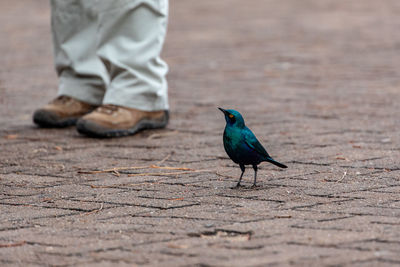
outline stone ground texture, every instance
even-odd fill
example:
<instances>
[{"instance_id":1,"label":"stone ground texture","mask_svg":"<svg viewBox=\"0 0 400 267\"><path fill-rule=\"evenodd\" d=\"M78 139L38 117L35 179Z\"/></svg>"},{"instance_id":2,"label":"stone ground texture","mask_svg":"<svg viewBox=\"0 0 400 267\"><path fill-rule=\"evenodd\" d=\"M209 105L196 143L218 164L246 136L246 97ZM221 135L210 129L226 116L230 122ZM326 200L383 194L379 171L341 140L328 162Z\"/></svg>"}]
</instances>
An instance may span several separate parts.
<instances>
[{"instance_id":1,"label":"stone ground texture","mask_svg":"<svg viewBox=\"0 0 400 267\"><path fill-rule=\"evenodd\" d=\"M21 1L1 0L0 5L0 258L0 266L108 266L112 265L187 266L394 266L400 264L400 40L400 1L296 0L279 1L265 0L240 1L236 0L172 0L168 38L163 55L170 66L169 82L170 86L171 121L167 129L140 133L136 136L119 139L101 140L82 137L72 128L60 130L36 128L31 121L32 112L55 96L57 81L53 70L48 1L27 0ZM250 189L253 173L248 169L241 190L233 189L241 170L227 158L222 146L223 118L217 106L238 109L273 157L289 166L285 171L263 162L260 166L259 187ZM92 171L134 166L143 168L118 169L109 172L85 173ZM151 165L174 167L178 169L155 168Z\"/></svg>"}]
</instances>

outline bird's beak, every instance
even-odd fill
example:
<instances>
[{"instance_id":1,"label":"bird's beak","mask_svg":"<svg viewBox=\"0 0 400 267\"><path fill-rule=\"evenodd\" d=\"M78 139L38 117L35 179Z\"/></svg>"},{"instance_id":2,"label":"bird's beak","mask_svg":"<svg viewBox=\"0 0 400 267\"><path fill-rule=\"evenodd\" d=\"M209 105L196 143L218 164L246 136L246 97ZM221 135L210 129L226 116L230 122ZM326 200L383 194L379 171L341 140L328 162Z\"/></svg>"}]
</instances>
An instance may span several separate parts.
<instances>
[{"instance_id":1,"label":"bird's beak","mask_svg":"<svg viewBox=\"0 0 400 267\"><path fill-rule=\"evenodd\" d=\"M222 111L226 116L227 112L225 109L218 107L218 109Z\"/></svg>"}]
</instances>

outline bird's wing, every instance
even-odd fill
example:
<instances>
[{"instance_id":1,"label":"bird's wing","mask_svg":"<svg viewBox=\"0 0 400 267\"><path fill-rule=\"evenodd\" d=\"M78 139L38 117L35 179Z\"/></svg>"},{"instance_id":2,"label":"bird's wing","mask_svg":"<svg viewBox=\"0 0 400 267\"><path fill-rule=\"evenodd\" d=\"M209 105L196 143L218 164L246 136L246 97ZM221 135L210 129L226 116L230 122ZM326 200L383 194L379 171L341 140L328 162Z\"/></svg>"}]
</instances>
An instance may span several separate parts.
<instances>
[{"instance_id":1,"label":"bird's wing","mask_svg":"<svg viewBox=\"0 0 400 267\"><path fill-rule=\"evenodd\" d=\"M258 153L269 158L271 158L265 149L257 139L250 129L246 129L244 136L244 140L247 145Z\"/></svg>"}]
</instances>

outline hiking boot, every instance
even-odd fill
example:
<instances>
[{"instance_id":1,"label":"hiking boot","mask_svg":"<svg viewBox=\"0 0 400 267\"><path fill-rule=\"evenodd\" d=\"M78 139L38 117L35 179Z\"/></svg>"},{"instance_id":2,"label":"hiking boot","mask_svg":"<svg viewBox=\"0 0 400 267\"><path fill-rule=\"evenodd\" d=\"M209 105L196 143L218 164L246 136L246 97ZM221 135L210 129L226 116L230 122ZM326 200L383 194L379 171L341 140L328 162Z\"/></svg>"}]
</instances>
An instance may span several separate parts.
<instances>
[{"instance_id":1,"label":"hiking boot","mask_svg":"<svg viewBox=\"0 0 400 267\"><path fill-rule=\"evenodd\" d=\"M77 129L79 133L94 137L98 137L102 138L109 137L116 137L132 135L142 130L148 129L163 128L167 125L169 118L168 111L155 111L151 112L138 110L136 109L107 104L99 107L90 113L79 119L77 123Z\"/></svg>"},{"instance_id":2,"label":"hiking boot","mask_svg":"<svg viewBox=\"0 0 400 267\"><path fill-rule=\"evenodd\" d=\"M78 119L82 116L88 113L96 108L96 106L89 104L67 96L59 96L42 108L35 111L33 115L33 119L34 123L41 127L52 128L61 128L70 126L75 125Z\"/></svg>"}]
</instances>

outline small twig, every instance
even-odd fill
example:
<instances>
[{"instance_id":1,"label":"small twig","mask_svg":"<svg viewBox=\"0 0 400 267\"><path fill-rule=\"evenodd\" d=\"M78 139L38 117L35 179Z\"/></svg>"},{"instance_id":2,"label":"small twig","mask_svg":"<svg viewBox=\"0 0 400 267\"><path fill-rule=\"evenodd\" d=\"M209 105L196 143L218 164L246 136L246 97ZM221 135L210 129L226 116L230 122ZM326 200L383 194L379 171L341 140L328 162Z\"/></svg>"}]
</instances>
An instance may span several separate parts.
<instances>
[{"instance_id":1,"label":"small twig","mask_svg":"<svg viewBox=\"0 0 400 267\"><path fill-rule=\"evenodd\" d=\"M165 167L154 165L150 165L149 168L163 169L170 170L179 170L190 171L194 171L194 169L187 168L183 167L175 167L163 166Z\"/></svg>"},{"instance_id":2,"label":"small twig","mask_svg":"<svg viewBox=\"0 0 400 267\"><path fill-rule=\"evenodd\" d=\"M124 170L144 169L150 167L148 166L135 166L133 167L121 167L109 169L102 170L88 171L78 171L78 173L85 174L92 174L103 173L114 172Z\"/></svg>"},{"instance_id":3,"label":"small twig","mask_svg":"<svg viewBox=\"0 0 400 267\"><path fill-rule=\"evenodd\" d=\"M129 177L138 176L157 176L174 175L187 174L191 173L206 172L213 172L210 170L189 170L187 171L177 172L153 173L142 173L132 174L128 174Z\"/></svg>"},{"instance_id":4,"label":"small twig","mask_svg":"<svg viewBox=\"0 0 400 267\"><path fill-rule=\"evenodd\" d=\"M167 155L167 156L157 163L157 165L161 165L162 164L174 154L174 152L171 152L171 153Z\"/></svg>"},{"instance_id":5,"label":"small twig","mask_svg":"<svg viewBox=\"0 0 400 267\"><path fill-rule=\"evenodd\" d=\"M219 176L227 178L231 178L234 179L238 177L236 177L230 176L216 172L214 173L218 176Z\"/></svg>"},{"instance_id":6,"label":"small twig","mask_svg":"<svg viewBox=\"0 0 400 267\"><path fill-rule=\"evenodd\" d=\"M184 200L184 197L179 197L181 198L175 198L169 199L167 200L174 201L179 201Z\"/></svg>"},{"instance_id":7,"label":"small twig","mask_svg":"<svg viewBox=\"0 0 400 267\"><path fill-rule=\"evenodd\" d=\"M108 185L90 185L91 188L117 188L125 186L133 186L148 185L159 184L159 182L145 182L141 183L126 183L122 184Z\"/></svg>"},{"instance_id":8,"label":"small twig","mask_svg":"<svg viewBox=\"0 0 400 267\"><path fill-rule=\"evenodd\" d=\"M159 133L151 134L147 139L151 140L152 139L156 139L161 138L165 136L169 136L174 135L179 133L179 131L178 131L174 130L176 131L165 132L167 133L163 133L157 134Z\"/></svg>"},{"instance_id":9,"label":"small twig","mask_svg":"<svg viewBox=\"0 0 400 267\"><path fill-rule=\"evenodd\" d=\"M118 167L110 169L101 170L89 171L78 171L78 173L85 174L89 174L108 173L113 173L117 176L119 176L120 175L119 171L124 170L130 170L145 169L154 168L158 169L177 170L184 170L189 171L193 170L193 169L182 167L159 166L157 166L159 165L151 165L147 166L143 166L123 167Z\"/></svg>"},{"instance_id":10,"label":"small twig","mask_svg":"<svg viewBox=\"0 0 400 267\"><path fill-rule=\"evenodd\" d=\"M343 175L340 179L336 181L337 183L342 181L345 177L347 173L347 171L345 171Z\"/></svg>"},{"instance_id":11,"label":"small twig","mask_svg":"<svg viewBox=\"0 0 400 267\"><path fill-rule=\"evenodd\" d=\"M20 242L5 244L0 244L0 248L4 248L13 247L22 246L28 243L25 241L20 241Z\"/></svg>"},{"instance_id":12,"label":"small twig","mask_svg":"<svg viewBox=\"0 0 400 267\"><path fill-rule=\"evenodd\" d=\"M100 208L99 209L93 210L89 212L84 213L81 215L87 215L99 212L103 209L104 205L104 203L101 203Z\"/></svg>"}]
</instances>

